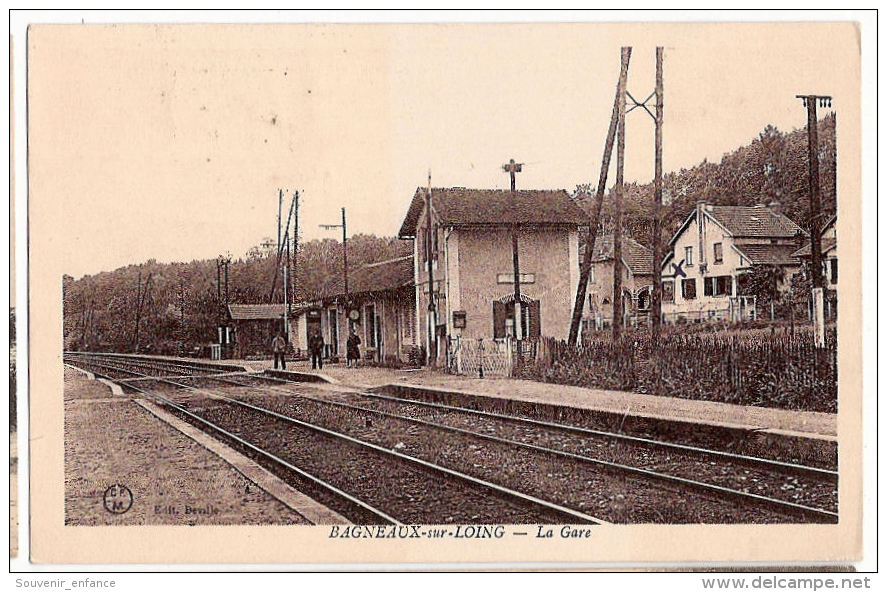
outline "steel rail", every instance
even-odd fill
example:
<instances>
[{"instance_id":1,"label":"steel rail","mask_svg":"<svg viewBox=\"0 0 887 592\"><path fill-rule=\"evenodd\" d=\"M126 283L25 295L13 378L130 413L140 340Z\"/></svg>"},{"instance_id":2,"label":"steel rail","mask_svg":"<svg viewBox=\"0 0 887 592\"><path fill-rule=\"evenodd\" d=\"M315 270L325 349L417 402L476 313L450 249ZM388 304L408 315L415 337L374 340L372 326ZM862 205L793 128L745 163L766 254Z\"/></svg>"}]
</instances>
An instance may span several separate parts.
<instances>
[{"instance_id":1,"label":"steel rail","mask_svg":"<svg viewBox=\"0 0 887 592\"><path fill-rule=\"evenodd\" d=\"M371 413L378 415L500 443L519 447L597 465L614 472L630 473L692 488L703 493L736 498L746 502L751 502L805 517L811 518L838 520L838 513L823 509L722 486L614 462L501 437L429 421L347 403L311 397L300 393L301 396L317 403ZM194 378L205 378L242 386L251 387L231 380L215 376L201 377ZM293 392L264 386L265 389L291 394Z\"/></svg>"},{"instance_id":2,"label":"steel rail","mask_svg":"<svg viewBox=\"0 0 887 592\"><path fill-rule=\"evenodd\" d=\"M765 466L798 475L802 475L831 484L838 484L838 472L828 469L718 450L695 446L664 441L572 425L488 411L479 410L458 406L406 398L365 391L352 391L361 396L405 404L434 408L521 423L603 437L651 446L718 457L756 467ZM288 383L298 382L272 376L244 373L245 377Z\"/></svg>"},{"instance_id":3,"label":"steel rail","mask_svg":"<svg viewBox=\"0 0 887 592\"><path fill-rule=\"evenodd\" d=\"M135 385L126 385L127 387L159 401L165 405L174 409L188 416L261 455L275 462L289 470L356 505L376 516L390 523L397 525L403 524L393 517L318 477L294 465L274 454L261 448L209 421L187 410L166 397ZM115 379L108 376L101 377L114 381Z\"/></svg>"},{"instance_id":4,"label":"steel rail","mask_svg":"<svg viewBox=\"0 0 887 592\"><path fill-rule=\"evenodd\" d=\"M427 470L454 478L487 489L495 491L510 498L542 507L549 511L586 523L602 525L610 523L590 515L491 482L415 457L382 447L372 443L282 414L197 387L184 384L168 379L156 379L162 382L205 395L209 397L247 408L325 435L350 442L357 445L419 466ZM193 416L193 415L170 401L172 406ZM186 378L217 378L213 375ZM130 385L126 385L138 391L146 390ZM151 395L160 399L169 400L159 395ZM203 422L212 426L211 422L199 418Z\"/></svg>"}]
</instances>

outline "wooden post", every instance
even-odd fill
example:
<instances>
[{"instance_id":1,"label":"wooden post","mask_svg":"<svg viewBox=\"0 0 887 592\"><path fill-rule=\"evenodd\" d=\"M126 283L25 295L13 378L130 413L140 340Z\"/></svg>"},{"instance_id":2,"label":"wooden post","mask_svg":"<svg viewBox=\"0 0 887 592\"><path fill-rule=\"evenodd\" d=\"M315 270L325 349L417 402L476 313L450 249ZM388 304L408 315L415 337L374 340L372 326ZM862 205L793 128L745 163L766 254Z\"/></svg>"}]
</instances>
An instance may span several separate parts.
<instances>
[{"instance_id":1,"label":"wooden post","mask_svg":"<svg viewBox=\"0 0 887 592\"><path fill-rule=\"evenodd\" d=\"M619 340L624 319L622 284L622 210L625 137L625 86L623 83L620 87L620 94L617 104L617 153L616 184L613 192L615 211L614 215L613 246L614 271L613 282L613 293L614 321L612 329L612 338L615 344Z\"/></svg>"},{"instance_id":2,"label":"wooden post","mask_svg":"<svg viewBox=\"0 0 887 592\"><path fill-rule=\"evenodd\" d=\"M618 119L618 105L621 97L624 106L624 92L632 47L623 47L621 51L621 66L611 118L602 159L599 179L592 208L586 240L586 247L580 269L580 277L573 309L568 341L573 346L577 344L582 313L587 292L587 286L591 264L591 260L599 226L603 196L605 189Z\"/></svg>"},{"instance_id":3,"label":"wooden post","mask_svg":"<svg viewBox=\"0 0 887 592\"><path fill-rule=\"evenodd\" d=\"M663 113L663 47L656 47L656 84L655 88L656 98L655 134L654 145L654 195L653 218L653 286L651 297L651 305L652 325L651 332L652 344L654 348L658 347L660 333L661 315L662 280L661 276L660 261L662 257L661 250L661 230L662 184L662 135Z\"/></svg>"}]
</instances>

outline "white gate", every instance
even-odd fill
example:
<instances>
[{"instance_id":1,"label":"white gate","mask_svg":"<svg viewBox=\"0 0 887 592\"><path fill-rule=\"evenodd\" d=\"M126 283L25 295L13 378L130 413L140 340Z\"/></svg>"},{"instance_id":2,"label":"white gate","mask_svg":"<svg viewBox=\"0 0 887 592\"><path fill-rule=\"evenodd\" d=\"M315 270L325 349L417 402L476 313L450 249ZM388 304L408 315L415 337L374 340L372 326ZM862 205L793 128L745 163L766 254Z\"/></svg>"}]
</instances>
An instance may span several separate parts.
<instances>
[{"instance_id":1,"label":"white gate","mask_svg":"<svg viewBox=\"0 0 887 592\"><path fill-rule=\"evenodd\" d=\"M467 375L496 377L510 377L512 370L512 345L511 340L475 339L464 339L457 337L451 341L451 360L455 360L453 370L457 373Z\"/></svg>"}]
</instances>

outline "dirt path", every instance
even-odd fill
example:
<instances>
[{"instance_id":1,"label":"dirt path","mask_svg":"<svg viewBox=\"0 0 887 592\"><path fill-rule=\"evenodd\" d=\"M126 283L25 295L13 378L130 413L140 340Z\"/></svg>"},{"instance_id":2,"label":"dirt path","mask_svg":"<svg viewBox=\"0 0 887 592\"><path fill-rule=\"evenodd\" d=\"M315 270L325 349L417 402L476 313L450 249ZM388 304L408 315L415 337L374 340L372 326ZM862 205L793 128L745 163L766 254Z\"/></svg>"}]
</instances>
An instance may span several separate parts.
<instances>
[{"instance_id":1,"label":"dirt path","mask_svg":"<svg viewBox=\"0 0 887 592\"><path fill-rule=\"evenodd\" d=\"M65 525L230 524L307 524L305 519L262 490L209 451L141 408L128 398L114 397L106 386L65 370ZM127 492L131 492L131 507L123 512L130 498ZM116 500L118 513L108 510L106 506L113 508ZM123 485L127 490L109 487Z\"/></svg>"}]
</instances>

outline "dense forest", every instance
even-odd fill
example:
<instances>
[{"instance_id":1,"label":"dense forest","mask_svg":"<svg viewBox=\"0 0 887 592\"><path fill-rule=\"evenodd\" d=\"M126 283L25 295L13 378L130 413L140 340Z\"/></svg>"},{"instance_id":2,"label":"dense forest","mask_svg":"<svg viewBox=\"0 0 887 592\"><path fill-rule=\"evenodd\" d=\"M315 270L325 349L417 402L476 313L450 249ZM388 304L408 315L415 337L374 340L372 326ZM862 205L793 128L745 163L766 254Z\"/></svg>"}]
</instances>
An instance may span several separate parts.
<instances>
[{"instance_id":1,"label":"dense forest","mask_svg":"<svg viewBox=\"0 0 887 592\"><path fill-rule=\"evenodd\" d=\"M135 350L174 354L213 341L220 307L216 260L196 260L189 263L162 263L153 260L78 279L63 277L65 348L130 352ZM751 143L724 155L719 164L705 161L689 169L667 173L663 180L663 242L667 242L699 200L722 205L753 205L779 202L786 216L806 228L809 210L806 129L786 133L768 125ZM230 264L228 282L231 303L283 302L279 280L272 295L276 254L267 254L257 247ZM342 272L342 244L336 240L313 240L299 246L294 283L297 301L319 296ZM625 233L652 248L652 183L646 184L626 184L623 211ZM827 217L836 212L836 183L835 116L829 114L819 122L819 147L823 213ZM349 267L409 254L412 244L393 238L357 234L348 241ZM587 210L594 187L578 186L573 197ZM603 201L602 226L612 226L612 188Z\"/></svg>"},{"instance_id":2,"label":"dense forest","mask_svg":"<svg viewBox=\"0 0 887 592\"><path fill-rule=\"evenodd\" d=\"M211 259L179 263L160 263L154 260L76 279L65 275L63 280L65 348L128 352L137 350L173 354L213 341L220 311L218 261ZM280 277L275 284L276 253L268 254L254 247L246 257L230 261L228 277L228 295L231 303L263 303L284 301ZM323 293L342 273L342 243L331 239L300 243L295 263L295 301L309 300ZM349 268L410 253L411 244L394 238L381 238L371 235L356 235L348 239Z\"/></svg>"}]
</instances>

